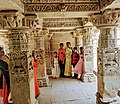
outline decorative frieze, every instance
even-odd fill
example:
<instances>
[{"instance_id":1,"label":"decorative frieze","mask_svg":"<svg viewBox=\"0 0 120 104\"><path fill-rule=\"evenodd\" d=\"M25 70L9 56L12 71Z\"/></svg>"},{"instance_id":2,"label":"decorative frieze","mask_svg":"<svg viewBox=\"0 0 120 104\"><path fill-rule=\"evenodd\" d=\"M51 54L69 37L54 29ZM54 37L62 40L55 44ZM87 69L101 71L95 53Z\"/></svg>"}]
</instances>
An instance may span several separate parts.
<instances>
[{"instance_id":1,"label":"decorative frieze","mask_svg":"<svg viewBox=\"0 0 120 104\"><path fill-rule=\"evenodd\" d=\"M75 3L78 2L76 3L83 2L98 2L98 0L22 0L23 2L28 3Z\"/></svg>"},{"instance_id":2,"label":"decorative frieze","mask_svg":"<svg viewBox=\"0 0 120 104\"><path fill-rule=\"evenodd\" d=\"M44 17L43 22L58 22L56 21L63 22L70 22L70 21L74 22L78 22L82 20L82 18L45 18Z\"/></svg>"},{"instance_id":3,"label":"decorative frieze","mask_svg":"<svg viewBox=\"0 0 120 104\"><path fill-rule=\"evenodd\" d=\"M54 27L72 27L83 26L78 22L63 22L65 23L61 22L63 23L59 22L54 23L56 22L52 23L43 23L43 27L47 28Z\"/></svg>"},{"instance_id":4,"label":"decorative frieze","mask_svg":"<svg viewBox=\"0 0 120 104\"><path fill-rule=\"evenodd\" d=\"M72 3L62 4L64 3L60 4L59 3L57 4L58 3L54 4L55 3L49 4L45 3L41 4L36 4L32 3L34 4L25 4L25 12L73 12L88 11L98 11L99 9L99 3L95 3L91 4L90 3L86 4L78 3L70 4Z\"/></svg>"},{"instance_id":5,"label":"decorative frieze","mask_svg":"<svg viewBox=\"0 0 120 104\"><path fill-rule=\"evenodd\" d=\"M58 33L61 32L59 33L66 32L75 32L77 30L73 29L58 29L60 30L56 29L58 30L49 30L50 33Z\"/></svg>"}]
</instances>

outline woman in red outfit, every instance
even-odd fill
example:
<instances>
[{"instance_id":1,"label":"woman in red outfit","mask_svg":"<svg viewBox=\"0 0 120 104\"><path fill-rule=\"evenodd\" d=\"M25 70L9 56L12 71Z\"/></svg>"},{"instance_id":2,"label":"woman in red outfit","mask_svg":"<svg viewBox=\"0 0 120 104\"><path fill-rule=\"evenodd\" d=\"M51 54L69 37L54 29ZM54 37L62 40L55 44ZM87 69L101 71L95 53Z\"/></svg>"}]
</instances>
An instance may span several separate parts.
<instances>
[{"instance_id":1,"label":"woman in red outfit","mask_svg":"<svg viewBox=\"0 0 120 104\"><path fill-rule=\"evenodd\" d=\"M4 53L4 51L2 47L0 47L0 74L1 72L0 79L0 96L3 97L3 104L8 104L8 99L10 92L10 80L8 68L8 58Z\"/></svg>"},{"instance_id":2,"label":"woman in red outfit","mask_svg":"<svg viewBox=\"0 0 120 104\"><path fill-rule=\"evenodd\" d=\"M38 85L36 72L38 68L38 61L36 57L37 56L35 51L33 51L32 55L34 59L33 62L34 75L34 80L35 92L35 98L37 98L40 94L40 90Z\"/></svg>"}]
</instances>

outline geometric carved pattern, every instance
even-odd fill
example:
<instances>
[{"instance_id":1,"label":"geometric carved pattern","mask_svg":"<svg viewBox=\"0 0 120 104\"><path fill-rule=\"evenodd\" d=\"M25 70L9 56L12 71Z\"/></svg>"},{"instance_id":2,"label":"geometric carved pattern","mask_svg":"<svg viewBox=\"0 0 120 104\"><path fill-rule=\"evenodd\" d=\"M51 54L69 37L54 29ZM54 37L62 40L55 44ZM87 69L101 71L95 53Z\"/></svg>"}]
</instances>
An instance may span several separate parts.
<instances>
[{"instance_id":1,"label":"geometric carved pattern","mask_svg":"<svg viewBox=\"0 0 120 104\"><path fill-rule=\"evenodd\" d=\"M83 25L82 18L44 18L43 21L43 26L44 28L55 27L71 27L82 26Z\"/></svg>"},{"instance_id":2,"label":"geometric carved pattern","mask_svg":"<svg viewBox=\"0 0 120 104\"><path fill-rule=\"evenodd\" d=\"M59 32L75 32L77 30L73 29L58 29L56 30L49 30L50 33Z\"/></svg>"},{"instance_id":3,"label":"geometric carved pattern","mask_svg":"<svg viewBox=\"0 0 120 104\"><path fill-rule=\"evenodd\" d=\"M67 23L61 22L63 23L59 22L55 22L57 23L43 23L43 27L45 28L54 27L73 27L80 26L82 25L78 22L65 22Z\"/></svg>"},{"instance_id":4,"label":"geometric carved pattern","mask_svg":"<svg viewBox=\"0 0 120 104\"><path fill-rule=\"evenodd\" d=\"M11 31L13 32L9 34L9 41L10 39L9 45L11 50L17 51L21 51L22 50L27 51L29 47L28 43L29 41L29 33L26 33L28 32L21 30L23 31L17 32L19 30L13 30L15 31Z\"/></svg>"},{"instance_id":5,"label":"geometric carved pattern","mask_svg":"<svg viewBox=\"0 0 120 104\"><path fill-rule=\"evenodd\" d=\"M59 4L56 3L56 4L51 3L53 4L46 4L48 3L44 4L46 3L42 4L33 4L35 3L31 4L25 4L25 12L73 12L77 11L75 12L84 11L98 11L99 9L99 3L94 3L94 1L91 5L91 3L84 4L86 3L76 3L72 4L68 3L64 4L63 3L61 4L57 3Z\"/></svg>"},{"instance_id":6,"label":"geometric carved pattern","mask_svg":"<svg viewBox=\"0 0 120 104\"><path fill-rule=\"evenodd\" d=\"M77 3L85 1L83 2L98 2L98 0L22 0L23 2L28 3L76 3L77 1Z\"/></svg>"},{"instance_id":7,"label":"geometric carved pattern","mask_svg":"<svg viewBox=\"0 0 120 104\"><path fill-rule=\"evenodd\" d=\"M101 2L101 9L104 8L109 5L114 1L116 0L100 0Z\"/></svg>"}]
</instances>

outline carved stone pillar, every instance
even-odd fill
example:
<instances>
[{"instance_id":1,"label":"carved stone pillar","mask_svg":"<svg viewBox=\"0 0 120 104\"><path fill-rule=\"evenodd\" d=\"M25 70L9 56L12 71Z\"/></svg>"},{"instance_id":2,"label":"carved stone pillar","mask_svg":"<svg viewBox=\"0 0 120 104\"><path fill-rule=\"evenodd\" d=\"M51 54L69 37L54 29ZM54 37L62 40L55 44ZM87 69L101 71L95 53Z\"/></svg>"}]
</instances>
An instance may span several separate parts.
<instances>
[{"instance_id":1,"label":"carved stone pillar","mask_svg":"<svg viewBox=\"0 0 120 104\"><path fill-rule=\"evenodd\" d=\"M51 39L51 38L53 34L51 33L47 34L46 33L45 42L45 53L46 65L47 75L52 75L51 62L52 55L51 57L52 54L51 53L50 47L51 41L50 43Z\"/></svg>"},{"instance_id":2,"label":"carved stone pillar","mask_svg":"<svg viewBox=\"0 0 120 104\"><path fill-rule=\"evenodd\" d=\"M119 47L117 43L117 37L119 33L118 32L117 28L119 21L120 23L119 19L120 13L118 9L111 10L109 9L107 10L106 10L102 13L98 15L97 14L93 16L93 22L99 29L100 27L100 33L98 45L98 71L97 75L98 79L98 93L96 94L97 100L97 104L103 104L104 102L104 98L115 97L117 96L118 89L120 88L120 85L118 84L120 80L120 69L119 65L120 61L119 60L120 52ZM108 100L107 102L109 102Z\"/></svg>"},{"instance_id":3,"label":"carved stone pillar","mask_svg":"<svg viewBox=\"0 0 120 104\"><path fill-rule=\"evenodd\" d=\"M34 86L33 68L32 65L32 58L31 54L32 54L30 42L30 35L28 29L23 27L24 28L21 27L17 28L10 28L10 33L8 34L9 40L9 44L10 52L9 56L10 56L9 68L10 72L11 85L11 89L13 104L23 104L24 101L24 104L37 104L36 99L35 101Z\"/></svg>"},{"instance_id":4,"label":"carved stone pillar","mask_svg":"<svg viewBox=\"0 0 120 104\"><path fill-rule=\"evenodd\" d=\"M94 28L93 26L91 31L92 33L92 42L93 46L92 44L93 48L93 70L96 75L97 71L97 55L98 41L100 33L100 30L98 29L94 26Z\"/></svg>"},{"instance_id":5,"label":"carved stone pillar","mask_svg":"<svg viewBox=\"0 0 120 104\"><path fill-rule=\"evenodd\" d=\"M117 83L120 83L120 66L119 68L120 62L120 49L116 48L116 34L117 36L116 28L112 27L111 28L109 27L105 27L107 28L102 28L100 29L101 33L99 41L98 52L98 91L103 98L106 97L116 97L118 89L120 88L120 85Z\"/></svg>"},{"instance_id":6,"label":"carved stone pillar","mask_svg":"<svg viewBox=\"0 0 120 104\"><path fill-rule=\"evenodd\" d=\"M47 33L48 35L48 31L46 30L44 30L36 29L36 32L34 36L35 42L35 48L37 52L38 50L38 56L39 64L37 72L37 76L39 84L39 86L47 86L48 84L48 80L49 82L46 70L46 66L45 51L45 38Z\"/></svg>"},{"instance_id":7,"label":"carved stone pillar","mask_svg":"<svg viewBox=\"0 0 120 104\"><path fill-rule=\"evenodd\" d=\"M84 67L85 71L84 76L84 82L91 82L96 81L96 77L93 72L93 60L94 62L93 57L93 48L92 37L93 35L91 31L92 29L91 25L90 27L86 27L84 28L84 32L85 32L83 36L83 40L84 54Z\"/></svg>"}]
</instances>

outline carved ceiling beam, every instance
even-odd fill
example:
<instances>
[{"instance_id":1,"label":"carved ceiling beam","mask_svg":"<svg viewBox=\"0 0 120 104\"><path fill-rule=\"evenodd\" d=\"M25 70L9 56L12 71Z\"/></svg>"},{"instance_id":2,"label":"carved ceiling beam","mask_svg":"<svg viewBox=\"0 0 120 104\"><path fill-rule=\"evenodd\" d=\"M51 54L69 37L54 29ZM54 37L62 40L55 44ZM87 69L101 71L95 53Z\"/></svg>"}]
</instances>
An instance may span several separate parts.
<instances>
[{"instance_id":1,"label":"carved ceiling beam","mask_svg":"<svg viewBox=\"0 0 120 104\"><path fill-rule=\"evenodd\" d=\"M48 3L39 3L41 4L35 3L29 3L25 4L25 12L74 12L89 11L99 11L99 3L96 3L92 2L94 3L88 2L86 3L71 3L73 4L69 3L50 3L52 4Z\"/></svg>"},{"instance_id":2,"label":"carved ceiling beam","mask_svg":"<svg viewBox=\"0 0 120 104\"><path fill-rule=\"evenodd\" d=\"M44 17L43 22L72 22L70 21L74 22L78 22L82 21L82 18L45 18Z\"/></svg>"},{"instance_id":3,"label":"carved ceiling beam","mask_svg":"<svg viewBox=\"0 0 120 104\"><path fill-rule=\"evenodd\" d=\"M73 29L59 29L55 30L49 30L50 33L58 33L61 32L59 33L66 32L75 32L77 30Z\"/></svg>"},{"instance_id":4,"label":"carved ceiling beam","mask_svg":"<svg viewBox=\"0 0 120 104\"><path fill-rule=\"evenodd\" d=\"M43 23L43 27L45 28L58 27L75 27L82 26L82 24L78 22L61 22L63 23L59 22L54 23L56 22L52 23Z\"/></svg>"},{"instance_id":5,"label":"carved ceiling beam","mask_svg":"<svg viewBox=\"0 0 120 104\"><path fill-rule=\"evenodd\" d=\"M91 0L21 0L25 3L74 3L87 2L91 2ZM98 0L92 0L92 2L98 2Z\"/></svg>"},{"instance_id":6,"label":"carved ceiling beam","mask_svg":"<svg viewBox=\"0 0 120 104\"><path fill-rule=\"evenodd\" d=\"M91 18L47 18L43 19L43 26L44 28L57 27L80 27L87 23L87 22L91 21Z\"/></svg>"}]
</instances>

